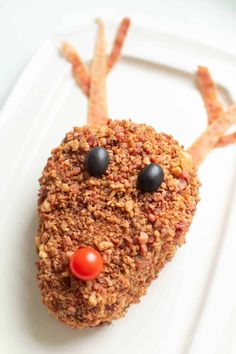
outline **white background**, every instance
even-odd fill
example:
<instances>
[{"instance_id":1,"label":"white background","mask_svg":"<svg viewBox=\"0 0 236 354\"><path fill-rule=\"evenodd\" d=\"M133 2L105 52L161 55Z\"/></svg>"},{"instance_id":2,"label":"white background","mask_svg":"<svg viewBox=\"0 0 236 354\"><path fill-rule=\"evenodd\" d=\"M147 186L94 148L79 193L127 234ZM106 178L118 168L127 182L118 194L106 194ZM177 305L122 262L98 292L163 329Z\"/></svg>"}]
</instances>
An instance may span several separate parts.
<instances>
[{"instance_id":1,"label":"white background","mask_svg":"<svg viewBox=\"0 0 236 354\"><path fill-rule=\"evenodd\" d=\"M136 0L119 0L115 1L103 0L100 1L92 0L0 0L0 41L1 45L0 66L0 108L14 84L22 69L30 58L34 51L48 34L56 32L71 14L80 16L89 12L92 10L94 14L102 16L102 8L108 8L118 14L130 16L134 18L145 15L152 15L156 20L158 27L171 32L177 32L198 40L212 43L232 51L236 51L236 0Z\"/></svg>"}]
</instances>

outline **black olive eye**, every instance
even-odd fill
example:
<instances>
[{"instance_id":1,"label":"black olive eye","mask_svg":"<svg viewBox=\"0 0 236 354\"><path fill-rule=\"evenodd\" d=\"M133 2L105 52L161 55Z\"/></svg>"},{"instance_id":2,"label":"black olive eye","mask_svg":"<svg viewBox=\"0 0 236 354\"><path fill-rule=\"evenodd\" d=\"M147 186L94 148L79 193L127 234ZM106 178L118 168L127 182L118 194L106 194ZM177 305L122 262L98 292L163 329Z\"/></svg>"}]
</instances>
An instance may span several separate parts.
<instances>
[{"instance_id":1,"label":"black olive eye","mask_svg":"<svg viewBox=\"0 0 236 354\"><path fill-rule=\"evenodd\" d=\"M107 169L109 161L109 155L105 148L101 147L96 147L92 149L91 149L88 153L85 160L85 167L88 173L92 176L98 177L104 174Z\"/></svg>"},{"instance_id":2,"label":"black olive eye","mask_svg":"<svg viewBox=\"0 0 236 354\"><path fill-rule=\"evenodd\" d=\"M154 191L159 188L162 183L164 179L164 173L163 169L160 165L152 163L143 168L139 173L138 178L138 188L146 192L150 192Z\"/></svg>"}]
</instances>

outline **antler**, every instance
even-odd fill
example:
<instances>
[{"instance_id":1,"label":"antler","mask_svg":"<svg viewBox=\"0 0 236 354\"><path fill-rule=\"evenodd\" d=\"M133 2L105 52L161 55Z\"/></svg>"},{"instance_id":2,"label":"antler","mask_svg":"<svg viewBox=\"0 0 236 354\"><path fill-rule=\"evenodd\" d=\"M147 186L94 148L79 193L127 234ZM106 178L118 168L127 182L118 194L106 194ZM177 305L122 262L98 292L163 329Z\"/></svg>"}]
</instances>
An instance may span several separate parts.
<instances>
[{"instance_id":1,"label":"antler","mask_svg":"<svg viewBox=\"0 0 236 354\"><path fill-rule=\"evenodd\" d=\"M208 124L211 124L215 119L219 118L224 111L223 107L218 98L217 88L213 80L209 71L206 67L199 66L197 72L197 77L198 85L204 101L208 115ZM236 142L236 132L221 137L217 144L217 147L222 147L230 144Z\"/></svg>"},{"instance_id":2,"label":"antler","mask_svg":"<svg viewBox=\"0 0 236 354\"><path fill-rule=\"evenodd\" d=\"M96 22L98 26L97 35L95 46L94 54L91 65L91 72L90 83L89 98L88 121L89 124L105 124L107 120L108 116L107 111L106 97L105 80L107 68L106 53L105 35L104 26L101 20L97 19Z\"/></svg>"},{"instance_id":3,"label":"antler","mask_svg":"<svg viewBox=\"0 0 236 354\"><path fill-rule=\"evenodd\" d=\"M215 147L217 143L224 134L232 125L236 123L236 104L229 107L228 111L224 112L221 116L212 122L208 127L192 145L188 150L188 151L192 156L195 166L199 167L200 165L211 150Z\"/></svg>"},{"instance_id":4,"label":"antler","mask_svg":"<svg viewBox=\"0 0 236 354\"><path fill-rule=\"evenodd\" d=\"M89 97L90 91L90 87L91 79L90 74L88 70L76 51L72 46L64 42L61 51L64 56L72 65L72 72L75 80L78 85L82 90L85 95ZM128 18L124 18L121 22L118 28L111 52L107 58L107 63L106 72L108 73L119 59L130 24L130 20Z\"/></svg>"},{"instance_id":5,"label":"antler","mask_svg":"<svg viewBox=\"0 0 236 354\"><path fill-rule=\"evenodd\" d=\"M74 48L67 43L63 43L61 51L64 56L72 65L72 72L76 82L86 96L89 97L88 124L106 124L108 116L107 111L105 81L106 75L118 60L130 25L130 21L128 18L124 18L121 22L116 35L110 55L107 58L106 54L105 35L104 26L101 20L96 20L98 27L97 36L95 46L94 54L91 65L91 71L90 73Z\"/></svg>"},{"instance_id":6,"label":"antler","mask_svg":"<svg viewBox=\"0 0 236 354\"><path fill-rule=\"evenodd\" d=\"M72 72L76 82L80 88L81 88L85 95L89 96L90 80L90 76L88 70L82 61L75 49L69 44L65 42L63 42L62 46L61 51L64 56L72 65Z\"/></svg>"},{"instance_id":7,"label":"antler","mask_svg":"<svg viewBox=\"0 0 236 354\"><path fill-rule=\"evenodd\" d=\"M109 72L110 70L119 59L124 42L127 35L128 30L130 26L130 19L126 18L124 18L121 22L116 35L111 52L109 56L108 55L107 66L107 71Z\"/></svg>"},{"instance_id":8,"label":"antler","mask_svg":"<svg viewBox=\"0 0 236 354\"><path fill-rule=\"evenodd\" d=\"M199 66L197 73L198 84L207 110L208 116L208 127L192 145L188 150L191 154L193 158L196 167L198 167L208 154L215 147L222 147L236 142L236 132L224 136L224 134L232 125L236 123L236 104L230 106L228 110L224 112L223 108L221 104L218 99L217 91L216 86L207 68Z\"/></svg>"}]
</instances>

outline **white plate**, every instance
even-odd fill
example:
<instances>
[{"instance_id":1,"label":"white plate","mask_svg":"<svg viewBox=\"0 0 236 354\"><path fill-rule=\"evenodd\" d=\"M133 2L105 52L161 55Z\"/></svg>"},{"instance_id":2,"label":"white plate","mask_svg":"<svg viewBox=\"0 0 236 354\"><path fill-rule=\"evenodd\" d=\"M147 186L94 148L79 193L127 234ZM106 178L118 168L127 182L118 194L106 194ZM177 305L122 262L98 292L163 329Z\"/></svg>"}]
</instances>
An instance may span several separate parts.
<instances>
[{"instance_id":1,"label":"white plate","mask_svg":"<svg viewBox=\"0 0 236 354\"><path fill-rule=\"evenodd\" d=\"M142 299L140 304L131 306L126 317L110 326L91 330L79 331L66 328L49 315L41 303L36 281L34 237L37 225L36 210L38 179L51 149L59 144L66 132L74 126L84 124L86 116L86 101L70 76L70 67L58 54L59 44L62 38L75 45L86 60L91 56L94 40L95 28L90 17L78 27L47 39L38 50L25 70L6 103L0 115L1 169L0 179L1 235L1 338L2 353L56 353L107 354L111 352L124 354L163 353L167 354L200 353L228 354L236 351L235 329L236 325L236 288L235 283L236 253L236 193L235 187L236 169L236 150L233 146L212 152L199 173L202 183L200 203L185 246L180 249L171 263L167 265ZM145 122L152 125L159 131L171 133L187 147L206 126L206 115L201 98L194 82L194 72L198 64L208 65L219 85L221 96L227 104L236 99L235 77L236 57L223 51L170 34L135 24L131 30L126 43L122 60L108 77L108 86L110 114L113 118L131 118L137 122ZM115 22L107 21L107 36L110 42L114 34Z\"/></svg>"}]
</instances>

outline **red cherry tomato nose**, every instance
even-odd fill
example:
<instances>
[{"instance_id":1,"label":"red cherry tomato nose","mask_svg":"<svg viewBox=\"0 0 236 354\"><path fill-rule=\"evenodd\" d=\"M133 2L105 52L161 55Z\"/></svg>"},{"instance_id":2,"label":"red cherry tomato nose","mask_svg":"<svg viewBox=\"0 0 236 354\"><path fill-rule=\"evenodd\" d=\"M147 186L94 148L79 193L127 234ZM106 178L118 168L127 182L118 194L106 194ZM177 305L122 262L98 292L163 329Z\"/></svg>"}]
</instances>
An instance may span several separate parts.
<instances>
[{"instance_id":1,"label":"red cherry tomato nose","mask_svg":"<svg viewBox=\"0 0 236 354\"><path fill-rule=\"evenodd\" d=\"M69 266L71 271L74 276L82 280L90 280L94 279L99 275L102 270L103 266L103 259L100 253L91 247L83 247L74 252L70 260Z\"/></svg>"}]
</instances>

